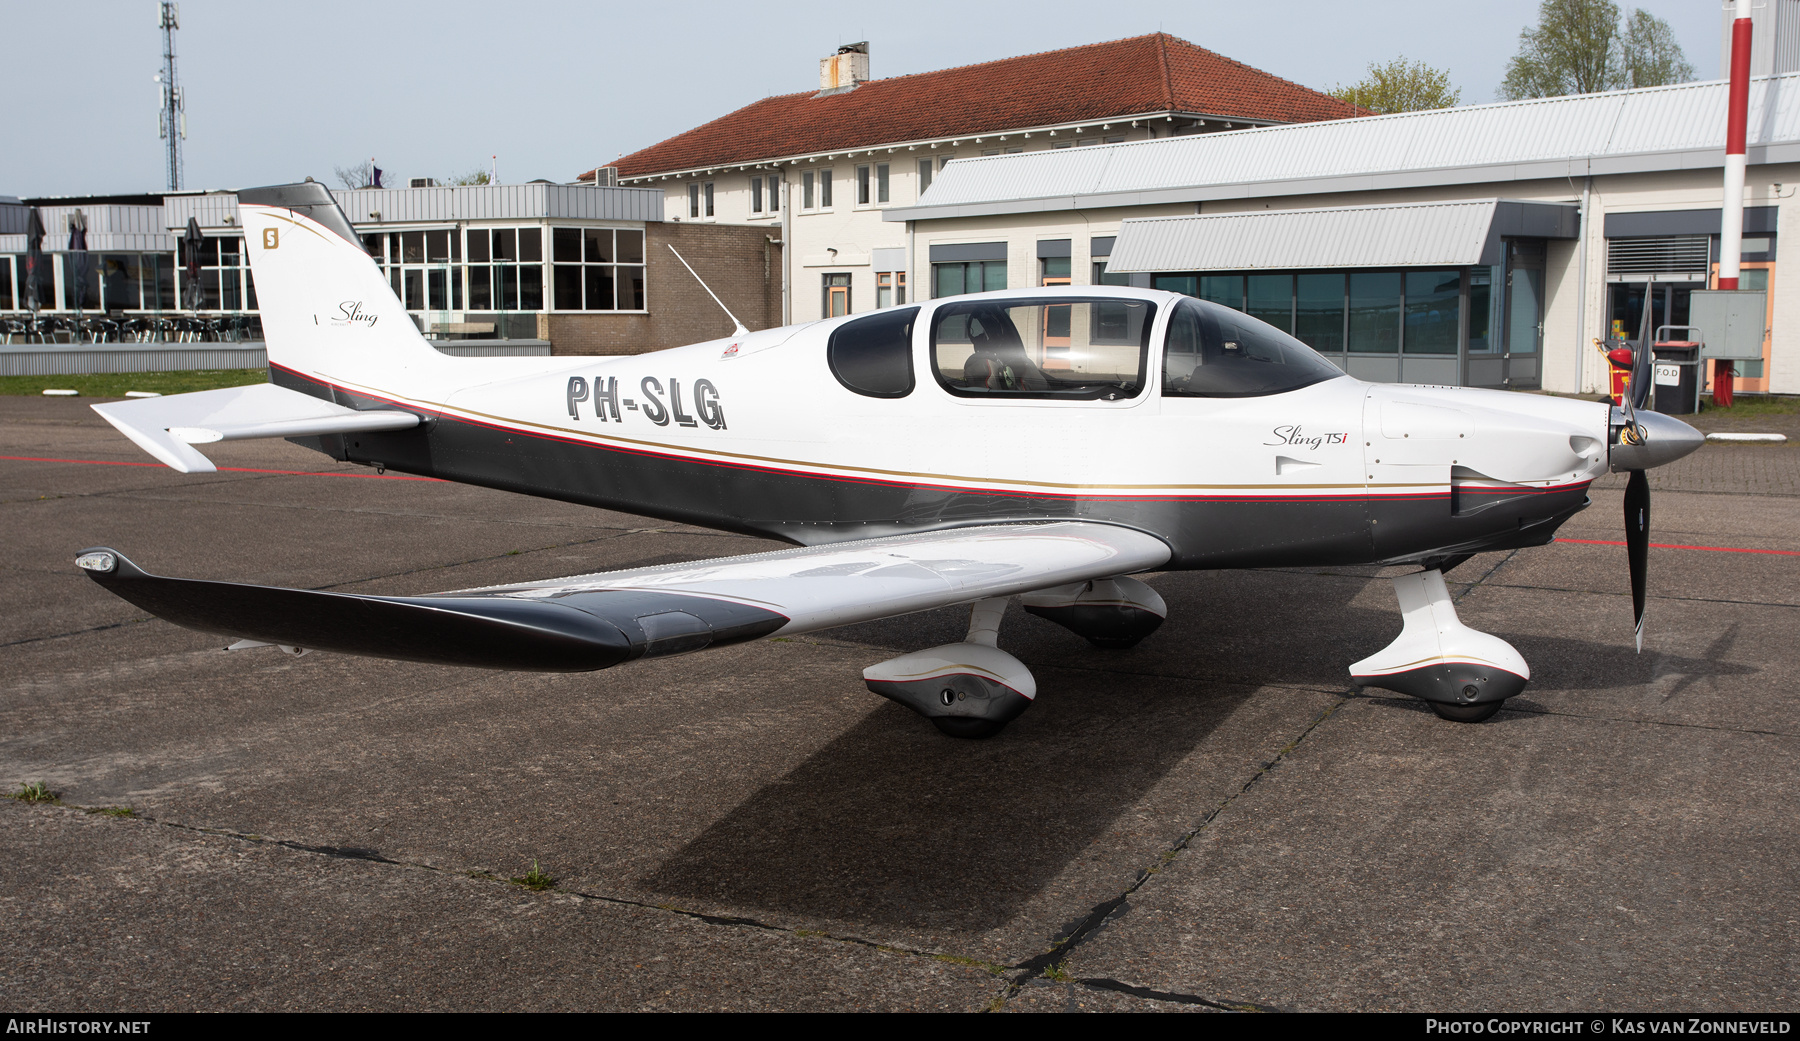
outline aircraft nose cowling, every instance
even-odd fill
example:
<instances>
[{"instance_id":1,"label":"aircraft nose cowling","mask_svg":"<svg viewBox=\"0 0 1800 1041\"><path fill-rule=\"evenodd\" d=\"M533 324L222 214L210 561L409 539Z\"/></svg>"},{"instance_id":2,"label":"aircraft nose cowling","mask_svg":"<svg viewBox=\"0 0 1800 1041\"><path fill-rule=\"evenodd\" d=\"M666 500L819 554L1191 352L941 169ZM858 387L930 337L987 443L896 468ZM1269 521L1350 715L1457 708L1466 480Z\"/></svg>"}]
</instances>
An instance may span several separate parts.
<instances>
[{"instance_id":1,"label":"aircraft nose cowling","mask_svg":"<svg viewBox=\"0 0 1800 1041\"><path fill-rule=\"evenodd\" d=\"M1679 419L1656 412L1638 411L1636 418L1641 435L1641 442L1634 444L1623 438L1627 425L1624 412L1614 407L1610 422L1609 469L1614 472L1645 470L1673 462L1690 454L1706 443L1704 434Z\"/></svg>"}]
</instances>

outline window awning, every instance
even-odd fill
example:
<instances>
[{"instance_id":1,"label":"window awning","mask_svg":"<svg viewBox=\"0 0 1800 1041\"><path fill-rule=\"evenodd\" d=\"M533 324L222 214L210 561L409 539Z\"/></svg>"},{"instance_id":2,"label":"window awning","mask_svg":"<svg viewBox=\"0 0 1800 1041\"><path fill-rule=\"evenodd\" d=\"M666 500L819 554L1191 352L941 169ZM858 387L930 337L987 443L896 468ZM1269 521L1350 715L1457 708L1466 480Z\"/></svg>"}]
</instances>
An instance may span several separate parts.
<instances>
[{"instance_id":1,"label":"window awning","mask_svg":"<svg viewBox=\"0 0 1800 1041\"><path fill-rule=\"evenodd\" d=\"M1502 237L1575 238L1579 227L1579 208L1573 204L1491 199L1285 211L1259 211L1124 220L1107 266L1110 272L1220 271L1487 265L1500 264Z\"/></svg>"}]
</instances>

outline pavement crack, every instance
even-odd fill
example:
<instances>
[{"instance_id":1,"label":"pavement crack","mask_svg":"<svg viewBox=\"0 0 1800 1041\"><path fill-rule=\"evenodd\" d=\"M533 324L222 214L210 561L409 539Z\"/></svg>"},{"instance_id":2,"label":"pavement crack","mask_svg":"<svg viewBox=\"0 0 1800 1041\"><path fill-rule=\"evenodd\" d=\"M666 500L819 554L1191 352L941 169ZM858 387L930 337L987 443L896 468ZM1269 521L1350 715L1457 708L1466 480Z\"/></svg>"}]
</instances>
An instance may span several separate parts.
<instances>
[{"instance_id":1,"label":"pavement crack","mask_svg":"<svg viewBox=\"0 0 1800 1041\"><path fill-rule=\"evenodd\" d=\"M1513 560L1520 551L1516 549L1509 552L1478 578L1469 583L1463 591L1452 598L1452 603L1458 603L1468 596L1495 574L1504 566Z\"/></svg>"},{"instance_id":2,"label":"pavement crack","mask_svg":"<svg viewBox=\"0 0 1800 1041\"><path fill-rule=\"evenodd\" d=\"M548 891L567 898L671 915L712 926L749 929L805 940L820 940L986 971L997 978L1005 975L1009 967L977 958L883 943L852 935L785 926L745 916L723 915L659 903L555 886ZM515 883L485 870L449 868L423 862L386 857L377 850L364 847L311 844L230 829L165 820L138 811L115 812L117 807L90 807L58 800L45 806L89 815L100 814L137 823L283 849L299 853L336 859L362 861L510 887Z\"/></svg>"},{"instance_id":3,"label":"pavement crack","mask_svg":"<svg viewBox=\"0 0 1800 1041\"><path fill-rule=\"evenodd\" d=\"M1283 1012L1288 1010L1278 1007L1246 1002L1235 1002L1215 1000L1188 993L1162 991L1125 983L1111 978L1098 977L1094 978L1077 978L1073 982L1077 985L1092 989L1122 993L1146 999L1174 1003L1197 1005L1226 1011L1249 1012Z\"/></svg>"},{"instance_id":4,"label":"pavement crack","mask_svg":"<svg viewBox=\"0 0 1800 1041\"><path fill-rule=\"evenodd\" d=\"M60 633L31 637L0 643L0 649L100 632L143 623L152 620L148 615L123 622L102 625Z\"/></svg>"},{"instance_id":5,"label":"pavement crack","mask_svg":"<svg viewBox=\"0 0 1800 1041\"><path fill-rule=\"evenodd\" d=\"M1048 950L1013 967L1013 974L1004 992L991 1010L996 1011L1034 979L1070 979L1061 967L1075 950L1099 933L1107 924L1130 911L1129 898L1176 859L1239 798L1249 792L1274 770L1318 727L1333 715L1347 701L1347 697L1322 710L1291 740L1266 761L1235 791L1205 814L1196 824L1162 852L1153 865L1139 869L1132 882L1119 894L1094 906L1090 912L1070 925Z\"/></svg>"}]
</instances>

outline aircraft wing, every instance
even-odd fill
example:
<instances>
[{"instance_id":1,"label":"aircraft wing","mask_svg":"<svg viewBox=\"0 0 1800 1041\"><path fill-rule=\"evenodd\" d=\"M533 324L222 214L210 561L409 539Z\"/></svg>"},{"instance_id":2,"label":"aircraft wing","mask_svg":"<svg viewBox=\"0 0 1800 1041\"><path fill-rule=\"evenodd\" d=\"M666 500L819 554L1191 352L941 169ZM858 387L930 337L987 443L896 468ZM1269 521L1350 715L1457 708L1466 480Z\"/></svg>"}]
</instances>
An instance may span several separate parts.
<instances>
[{"instance_id":1,"label":"aircraft wing","mask_svg":"<svg viewBox=\"0 0 1800 1041\"><path fill-rule=\"evenodd\" d=\"M164 464L182 473L214 473L215 465L190 445L248 438L289 437L411 428L420 424L419 415L395 409L357 410L272 384L259 384L94 405L90 406L117 429Z\"/></svg>"},{"instance_id":2,"label":"aircraft wing","mask_svg":"<svg viewBox=\"0 0 1800 1041\"><path fill-rule=\"evenodd\" d=\"M384 597L153 576L108 547L84 550L76 561L102 587L153 614L189 628L259 642L404 660L528 671L576 672L778 634L796 633L1153 569L1170 559L1166 543L1139 530L1088 521L977 526L521 584L406 597Z\"/></svg>"}]
</instances>

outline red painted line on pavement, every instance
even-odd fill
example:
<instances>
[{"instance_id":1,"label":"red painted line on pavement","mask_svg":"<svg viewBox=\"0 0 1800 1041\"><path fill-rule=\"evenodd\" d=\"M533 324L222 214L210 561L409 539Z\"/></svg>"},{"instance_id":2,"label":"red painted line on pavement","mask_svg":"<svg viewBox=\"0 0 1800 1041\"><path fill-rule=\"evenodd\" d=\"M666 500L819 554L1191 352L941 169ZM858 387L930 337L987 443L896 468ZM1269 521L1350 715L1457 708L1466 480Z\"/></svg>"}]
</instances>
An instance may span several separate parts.
<instances>
[{"instance_id":1,"label":"red painted line on pavement","mask_svg":"<svg viewBox=\"0 0 1800 1041\"><path fill-rule=\"evenodd\" d=\"M217 467L217 472L237 472L285 475L346 477L370 479L421 481L445 483L440 479L421 476L336 472L296 471L230 467ZM109 461L74 459L30 457L0 456L0 460L95 465L165 468L163 463L126 461Z\"/></svg>"},{"instance_id":2,"label":"red painted line on pavement","mask_svg":"<svg viewBox=\"0 0 1800 1041\"><path fill-rule=\"evenodd\" d=\"M1703 546L1672 544L1648 543L1649 547L1701 551L1758 554L1800 556L1800 551L1790 551L1767 549ZM1617 541L1559 538L1555 542L1591 545L1626 546L1627 542Z\"/></svg>"}]
</instances>

